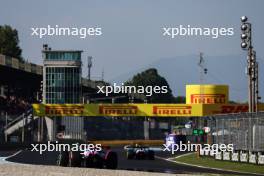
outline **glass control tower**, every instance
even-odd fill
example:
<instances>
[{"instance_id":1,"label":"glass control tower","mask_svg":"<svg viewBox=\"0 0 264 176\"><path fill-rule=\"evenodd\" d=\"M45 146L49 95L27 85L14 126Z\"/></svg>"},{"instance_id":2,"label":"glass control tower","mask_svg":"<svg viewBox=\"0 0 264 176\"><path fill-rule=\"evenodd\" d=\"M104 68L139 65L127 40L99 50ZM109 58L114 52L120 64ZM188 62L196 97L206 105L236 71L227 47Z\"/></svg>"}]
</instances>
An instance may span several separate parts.
<instances>
[{"instance_id":1,"label":"glass control tower","mask_svg":"<svg viewBox=\"0 0 264 176\"><path fill-rule=\"evenodd\" d=\"M43 104L77 104L81 103L81 64L81 55L82 51L78 50L51 50L47 45L43 45L43 51L42 51L44 63L43 84ZM59 136L63 136L63 138L82 139L83 135L83 117L54 117L51 119L47 117L46 123L48 132L49 140L56 140Z\"/></svg>"}]
</instances>

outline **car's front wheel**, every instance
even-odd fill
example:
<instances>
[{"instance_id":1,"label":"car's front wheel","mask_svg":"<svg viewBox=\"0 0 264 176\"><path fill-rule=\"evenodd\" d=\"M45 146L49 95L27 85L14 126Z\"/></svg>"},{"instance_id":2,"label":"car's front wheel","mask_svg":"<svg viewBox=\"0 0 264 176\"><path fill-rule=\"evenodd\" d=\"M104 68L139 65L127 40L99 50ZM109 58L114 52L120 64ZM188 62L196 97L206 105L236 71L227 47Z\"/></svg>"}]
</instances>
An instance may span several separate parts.
<instances>
[{"instance_id":1,"label":"car's front wheel","mask_svg":"<svg viewBox=\"0 0 264 176\"><path fill-rule=\"evenodd\" d=\"M118 163L118 157L116 152L114 152L110 151L107 156L106 158L106 162L105 164L107 169L117 169Z\"/></svg>"}]
</instances>

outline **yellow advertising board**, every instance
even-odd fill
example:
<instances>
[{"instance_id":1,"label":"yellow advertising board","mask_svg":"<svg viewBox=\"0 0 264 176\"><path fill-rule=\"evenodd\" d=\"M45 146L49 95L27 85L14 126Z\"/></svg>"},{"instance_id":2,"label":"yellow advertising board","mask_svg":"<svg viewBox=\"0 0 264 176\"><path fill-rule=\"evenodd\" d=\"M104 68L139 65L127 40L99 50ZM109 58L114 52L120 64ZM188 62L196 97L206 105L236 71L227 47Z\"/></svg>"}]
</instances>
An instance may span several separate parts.
<instances>
[{"instance_id":1,"label":"yellow advertising board","mask_svg":"<svg viewBox=\"0 0 264 176\"><path fill-rule=\"evenodd\" d=\"M203 116L206 116L218 114L228 114L235 113L248 112L248 105L246 104L222 104L224 105L216 104L208 104L203 106ZM264 104L259 104L258 109L260 111L264 111Z\"/></svg>"},{"instance_id":2,"label":"yellow advertising board","mask_svg":"<svg viewBox=\"0 0 264 176\"><path fill-rule=\"evenodd\" d=\"M218 114L226 114L233 113L248 112L248 105L242 104L45 104L33 104L33 110L34 116L50 116L48 117L57 116L111 116L123 117L128 116L128 117L135 116L161 117L196 117L213 115ZM259 104L259 110L264 112L264 104Z\"/></svg>"},{"instance_id":3,"label":"yellow advertising board","mask_svg":"<svg viewBox=\"0 0 264 176\"><path fill-rule=\"evenodd\" d=\"M214 85L208 84L210 85L186 85L186 104L227 104L229 100L228 99L228 86L226 85Z\"/></svg>"},{"instance_id":4,"label":"yellow advertising board","mask_svg":"<svg viewBox=\"0 0 264 176\"><path fill-rule=\"evenodd\" d=\"M202 105L172 104L45 104L47 105L41 104L33 104L33 111L35 116L123 116L142 116L165 117L183 117L198 116L202 116Z\"/></svg>"}]
</instances>

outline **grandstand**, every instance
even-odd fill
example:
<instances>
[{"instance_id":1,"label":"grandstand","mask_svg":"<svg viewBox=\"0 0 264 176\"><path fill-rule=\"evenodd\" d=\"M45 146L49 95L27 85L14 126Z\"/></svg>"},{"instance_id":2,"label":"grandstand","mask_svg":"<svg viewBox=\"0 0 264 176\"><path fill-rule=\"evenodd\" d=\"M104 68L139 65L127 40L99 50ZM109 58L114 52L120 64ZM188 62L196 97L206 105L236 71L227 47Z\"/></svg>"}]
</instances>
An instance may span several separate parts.
<instances>
[{"instance_id":1,"label":"grandstand","mask_svg":"<svg viewBox=\"0 0 264 176\"><path fill-rule=\"evenodd\" d=\"M30 123L32 119L31 110L31 103L40 103L42 100L42 83L43 75L42 77L43 68L42 66L27 62L23 61L19 61L18 59L7 56L0 54L0 118L0 140L3 141L5 137L4 134L4 130L9 135L21 132L23 126L30 125L30 130L37 129L33 126L37 126L36 122ZM83 83L82 90L92 98L96 91L96 84L106 84L101 81L88 81L83 78L82 81Z\"/></svg>"},{"instance_id":2,"label":"grandstand","mask_svg":"<svg viewBox=\"0 0 264 176\"><path fill-rule=\"evenodd\" d=\"M20 136L19 139L20 141L31 140L36 141L37 139L39 122L33 119L32 112L31 103L42 103L42 90L43 70L43 66L31 63L24 61L19 61L18 59L7 56L0 54L0 141L9 141L14 136ZM109 103L113 102L118 103L126 103L130 101L137 102L143 102L143 98L136 95L133 95L136 98L128 98L132 95L122 94L112 94L106 97L102 94L97 94L97 85L110 85L102 81L96 81L88 80L82 77L82 102L85 103L102 103L100 102ZM90 120L86 120L87 122ZM24 134L20 134L23 132Z\"/></svg>"}]
</instances>

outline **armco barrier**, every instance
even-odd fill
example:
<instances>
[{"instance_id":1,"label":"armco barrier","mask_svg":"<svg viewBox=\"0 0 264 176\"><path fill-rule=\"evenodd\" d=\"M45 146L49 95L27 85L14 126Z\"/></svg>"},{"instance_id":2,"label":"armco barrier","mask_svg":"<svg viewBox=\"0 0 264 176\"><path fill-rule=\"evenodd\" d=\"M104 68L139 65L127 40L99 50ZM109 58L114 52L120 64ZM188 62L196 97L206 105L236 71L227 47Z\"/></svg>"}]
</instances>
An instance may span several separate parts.
<instances>
[{"instance_id":1,"label":"armco barrier","mask_svg":"<svg viewBox=\"0 0 264 176\"><path fill-rule=\"evenodd\" d=\"M96 144L99 144L112 146L129 145L137 144L146 145L160 145L164 144L164 141L162 140L112 140L110 141L89 141Z\"/></svg>"},{"instance_id":2,"label":"armco barrier","mask_svg":"<svg viewBox=\"0 0 264 176\"><path fill-rule=\"evenodd\" d=\"M225 152L227 151L223 152L223 160L228 161L232 160L231 159L230 154L230 152Z\"/></svg>"},{"instance_id":3,"label":"armco barrier","mask_svg":"<svg viewBox=\"0 0 264 176\"><path fill-rule=\"evenodd\" d=\"M229 161L234 162L240 162L253 164L264 165L264 152L253 152L243 151L238 151L236 150L232 152L222 151L218 151L215 153L213 152L216 152L211 150L211 151L201 148L200 150L199 148L199 156L209 156L214 158L217 160Z\"/></svg>"},{"instance_id":4,"label":"armco barrier","mask_svg":"<svg viewBox=\"0 0 264 176\"><path fill-rule=\"evenodd\" d=\"M210 155L210 151L209 150L205 150L205 156L209 156Z\"/></svg>"},{"instance_id":5,"label":"armco barrier","mask_svg":"<svg viewBox=\"0 0 264 176\"><path fill-rule=\"evenodd\" d=\"M248 152L242 151L240 151L240 162L248 162L248 154L249 156Z\"/></svg>"},{"instance_id":6,"label":"armco barrier","mask_svg":"<svg viewBox=\"0 0 264 176\"><path fill-rule=\"evenodd\" d=\"M239 162L239 152L233 152L231 155L231 161L238 162Z\"/></svg>"},{"instance_id":7,"label":"armco barrier","mask_svg":"<svg viewBox=\"0 0 264 176\"><path fill-rule=\"evenodd\" d=\"M264 153L262 152L258 152L258 164L264 165Z\"/></svg>"},{"instance_id":8,"label":"armco barrier","mask_svg":"<svg viewBox=\"0 0 264 176\"><path fill-rule=\"evenodd\" d=\"M256 164L257 164L257 153L255 152L249 152L249 163Z\"/></svg>"},{"instance_id":9,"label":"armco barrier","mask_svg":"<svg viewBox=\"0 0 264 176\"><path fill-rule=\"evenodd\" d=\"M217 153L216 151L215 158L217 160L222 160L222 158L223 160L222 155L223 157L222 152L218 151Z\"/></svg>"},{"instance_id":10,"label":"armco barrier","mask_svg":"<svg viewBox=\"0 0 264 176\"><path fill-rule=\"evenodd\" d=\"M216 156L215 155L215 152L210 151L210 154L208 154L212 157Z\"/></svg>"},{"instance_id":11,"label":"armco barrier","mask_svg":"<svg viewBox=\"0 0 264 176\"><path fill-rule=\"evenodd\" d=\"M201 148L199 152L200 157L201 156L204 156L205 154L205 150Z\"/></svg>"}]
</instances>

